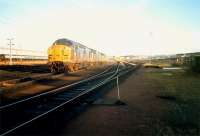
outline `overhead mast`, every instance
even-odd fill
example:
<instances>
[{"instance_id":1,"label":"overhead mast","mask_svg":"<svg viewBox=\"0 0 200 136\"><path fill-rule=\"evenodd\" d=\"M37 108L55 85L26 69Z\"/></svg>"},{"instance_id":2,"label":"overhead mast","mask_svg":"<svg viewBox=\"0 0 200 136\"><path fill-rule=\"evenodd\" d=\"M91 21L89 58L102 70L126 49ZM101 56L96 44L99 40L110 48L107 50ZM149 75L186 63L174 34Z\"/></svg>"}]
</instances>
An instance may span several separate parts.
<instances>
[{"instance_id":1,"label":"overhead mast","mask_svg":"<svg viewBox=\"0 0 200 136\"><path fill-rule=\"evenodd\" d=\"M9 60L9 65L12 65L12 45L15 45L11 42L15 39L13 38L8 38L7 40L10 42L8 44L10 49L9 56L10 62Z\"/></svg>"}]
</instances>

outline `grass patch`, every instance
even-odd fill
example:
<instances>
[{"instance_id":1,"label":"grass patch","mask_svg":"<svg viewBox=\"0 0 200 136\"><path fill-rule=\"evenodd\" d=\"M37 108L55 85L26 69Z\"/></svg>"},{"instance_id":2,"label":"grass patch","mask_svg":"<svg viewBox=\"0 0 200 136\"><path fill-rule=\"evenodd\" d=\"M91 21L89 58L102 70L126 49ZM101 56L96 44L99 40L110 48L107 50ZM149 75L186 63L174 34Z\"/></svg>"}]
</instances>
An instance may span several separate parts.
<instances>
[{"instance_id":1,"label":"grass patch","mask_svg":"<svg viewBox=\"0 0 200 136\"><path fill-rule=\"evenodd\" d=\"M168 109L164 116L165 126L164 128L158 128L163 131L157 131L160 132L158 135L167 135L169 130L170 130L170 135L192 135L199 136L200 134L200 76L198 75L189 74L186 72L181 71L177 70L173 71L168 71L168 73L171 73L170 76L166 76L169 74L162 74L166 72L167 71L161 71L153 70L155 71L150 71L145 73L148 78L153 81L154 81L160 85L163 89L159 91L156 97L161 99L166 100L169 102Z\"/></svg>"}]
</instances>

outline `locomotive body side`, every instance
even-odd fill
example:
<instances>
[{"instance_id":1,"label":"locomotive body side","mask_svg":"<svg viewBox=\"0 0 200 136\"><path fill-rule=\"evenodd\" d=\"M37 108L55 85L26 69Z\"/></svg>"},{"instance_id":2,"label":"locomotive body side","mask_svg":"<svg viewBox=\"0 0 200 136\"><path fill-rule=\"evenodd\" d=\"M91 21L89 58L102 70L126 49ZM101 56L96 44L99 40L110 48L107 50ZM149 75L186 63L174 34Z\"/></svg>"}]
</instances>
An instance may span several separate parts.
<instances>
[{"instance_id":1,"label":"locomotive body side","mask_svg":"<svg viewBox=\"0 0 200 136\"><path fill-rule=\"evenodd\" d=\"M53 44L48 50L48 60L51 71L52 72L58 72L71 71L75 71L82 68L86 68L89 66L91 66L102 63L103 62L102 53L95 51L97 50L91 49L83 45L72 41L67 39L57 39Z\"/></svg>"}]
</instances>

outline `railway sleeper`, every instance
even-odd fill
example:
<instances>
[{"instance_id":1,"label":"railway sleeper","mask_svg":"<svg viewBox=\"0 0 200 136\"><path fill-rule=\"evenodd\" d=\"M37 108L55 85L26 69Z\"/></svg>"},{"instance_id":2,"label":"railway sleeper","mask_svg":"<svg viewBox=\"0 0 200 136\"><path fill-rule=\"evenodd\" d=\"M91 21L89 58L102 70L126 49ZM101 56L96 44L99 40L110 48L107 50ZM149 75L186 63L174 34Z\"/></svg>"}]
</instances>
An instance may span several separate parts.
<instances>
[{"instance_id":1,"label":"railway sleeper","mask_svg":"<svg viewBox=\"0 0 200 136\"><path fill-rule=\"evenodd\" d=\"M70 100L71 97L55 97L50 100L63 101Z\"/></svg>"},{"instance_id":2,"label":"railway sleeper","mask_svg":"<svg viewBox=\"0 0 200 136\"><path fill-rule=\"evenodd\" d=\"M66 100L73 98L70 96L63 95L65 96L59 96L51 98L51 100L63 100L61 99Z\"/></svg>"},{"instance_id":3,"label":"railway sleeper","mask_svg":"<svg viewBox=\"0 0 200 136\"><path fill-rule=\"evenodd\" d=\"M76 88L75 91L80 92L81 90L81 92L86 90L86 88Z\"/></svg>"},{"instance_id":4,"label":"railway sleeper","mask_svg":"<svg viewBox=\"0 0 200 136\"><path fill-rule=\"evenodd\" d=\"M69 98L69 99L74 97L78 94L76 93L69 93L71 94L66 94L62 95L61 93L60 95L53 97L56 98Z\"/></svg>"},{"instance_id":5,"label":"railway sleeper","mask_svg":"<svg viewBox=\"0 0 200 136\"><path fill-rule=\"evenodd\" d=\"M52 98L52 99L55 98L71 98L71 96L67 94L61 94L57 95L57 96Z\"/></svg>"},{"instance_id":6,"label":"railway sleeper","mask_svg":"<svg viewBox=\"0 0 200 136\"><path fill-rule=\"evenodd\" d=\"M54 108L54 107L59 105L58 102L57 103L47 104L49 105L44 105L41 107L36 109L34 108L29 109L25 110L25 113L29 114L33 114L31 115L36 116L44 113L53 108Z\"/></svg>"},{"instance_id":7,"label":"railway sleeper","mask_svg":"<svg viewBox=\"0 0 200 136\"><path fill-rule=\"evenodd\" d=\"M63 96L66 95L64 96L76 95L78 93L71 91L67 91L63 93L58 95L59 96Z\"/></svg>"},{"instance_id":8,"label":"railway sleeper","mask_svg":"<svg viewBox=\"0 0 200 136\"><path fill-rule=\"evenodd\" d=\"M73 89L74 94L75 93L78 93L83 92L81 90L77 89ZM85 88L85 90L86 90L86 89ZM84 90L83 89L83 91L84 91Z\"/></svg>"}]
</instances>

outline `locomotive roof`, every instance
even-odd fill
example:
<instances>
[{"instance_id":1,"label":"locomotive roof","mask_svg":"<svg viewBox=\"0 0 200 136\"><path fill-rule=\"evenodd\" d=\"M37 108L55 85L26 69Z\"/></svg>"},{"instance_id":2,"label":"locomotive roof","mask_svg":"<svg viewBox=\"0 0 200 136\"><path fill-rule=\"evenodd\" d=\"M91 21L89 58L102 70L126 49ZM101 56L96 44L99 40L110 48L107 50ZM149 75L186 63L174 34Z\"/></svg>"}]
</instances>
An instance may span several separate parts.
<instances>
[{"instance_id":1,"label":"locomotive roof","mask_svg":"<svg viewBox=\"0 0 200 136\"><path fill-rule=\"evenodd\" d=\"M83 48L87 47L77 42L75 42L71 40L64 38L61 39L59 39L54 42L53 45L61 45L74 46L78 45L78 46Z\"/></svg>"},{"instance_id":2,"label":"locomotive roof","mask_svg":"<svg viewBox=\"0 0 200 136\"><path fill-rule=\"evenodd\" d=\"M106 55L93 49L87 47L77 42L75 42L66 38L61 38L63 39L59 39L54 42L53 45L60 45L73 46L78 46L80 48L87 48L91 50L92 52L97 53L97 52L103 54L101 55Z\"/></svg>"},{"instance_id":3,"label":"locomotive roof","mask_svg":"<svg viewBox=\"0 0 200 136\"><path fill-rule=\"evenodd\" d=\"M58 44L65 45L73 45L73 41L63 38L64 39L59 39L54 42L53 45L60 45Z\"/></svg>"}]
</instances>

